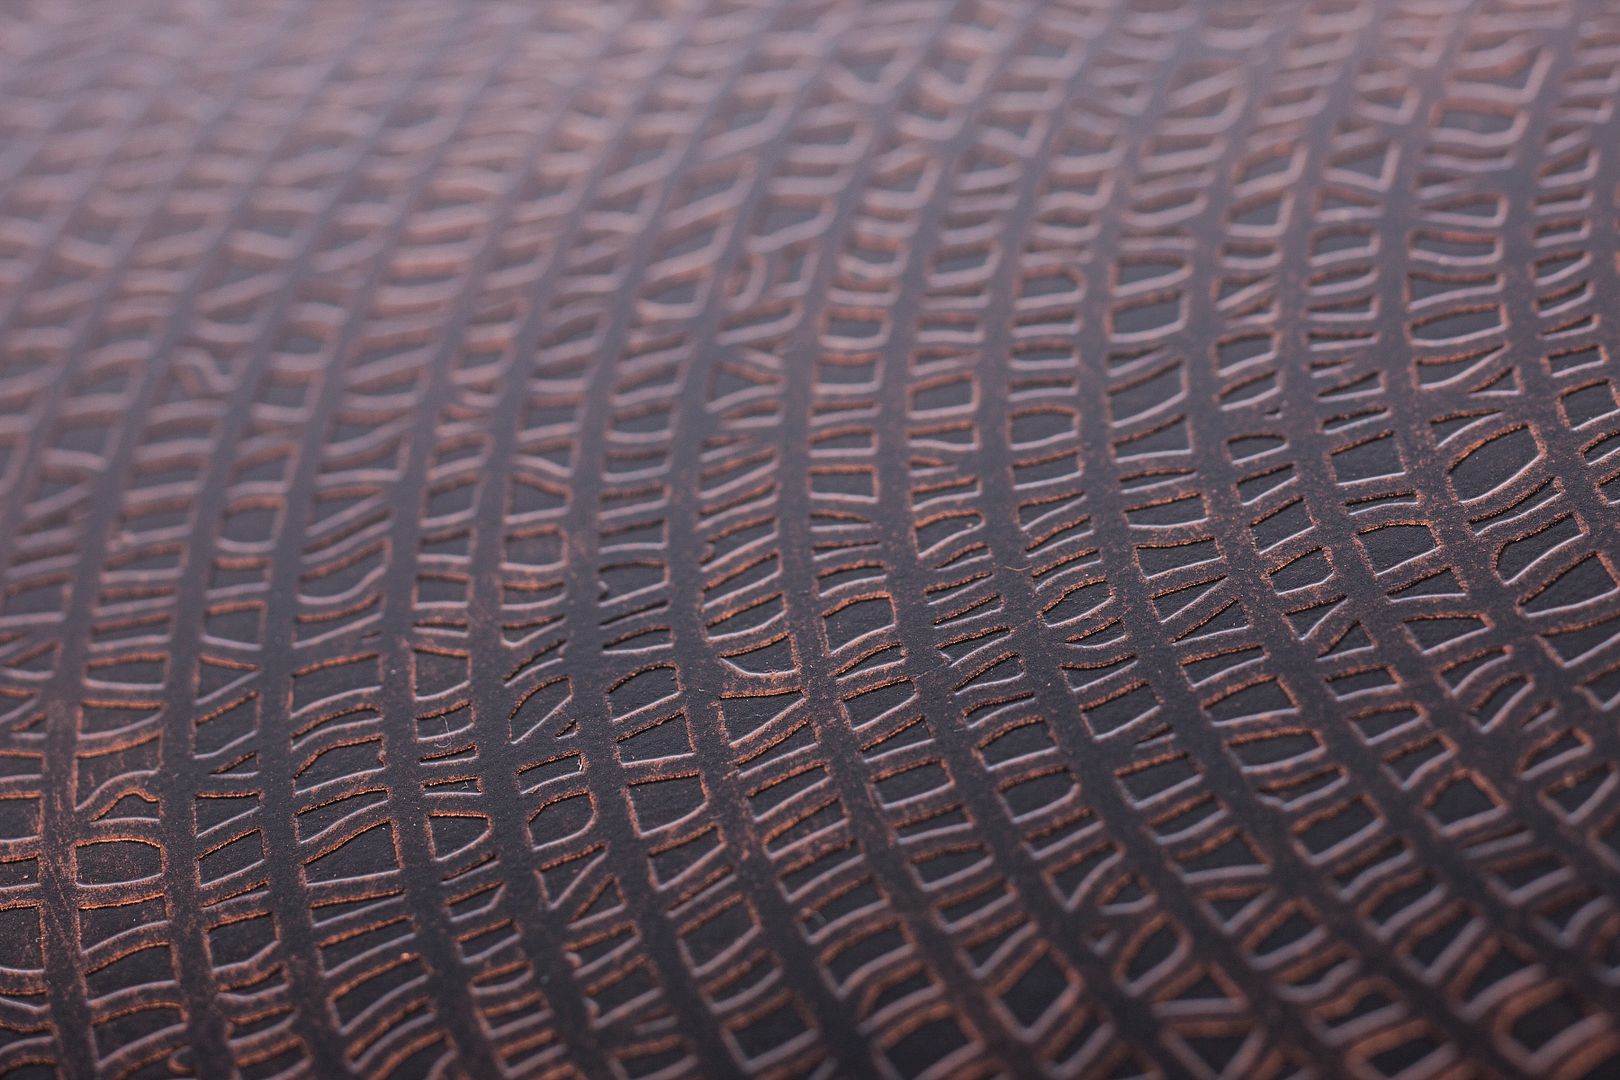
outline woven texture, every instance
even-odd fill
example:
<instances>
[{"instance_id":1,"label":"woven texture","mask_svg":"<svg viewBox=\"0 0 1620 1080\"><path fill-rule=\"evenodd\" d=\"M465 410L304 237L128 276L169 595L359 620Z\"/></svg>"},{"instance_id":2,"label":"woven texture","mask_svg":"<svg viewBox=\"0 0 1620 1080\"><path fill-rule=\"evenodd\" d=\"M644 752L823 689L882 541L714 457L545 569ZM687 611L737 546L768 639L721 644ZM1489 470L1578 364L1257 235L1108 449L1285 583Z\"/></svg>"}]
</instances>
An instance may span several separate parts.
<instances>
[{"instance_id":1,"label":"woven texture","mask_svg":"<svg viewBox=\"0 0 1620 1080\"><path fill-rule=\"evenodd\" d=\"M1596 1078L1620 1076L1620 204L1620 5L1610 0L583 0L466 4L437 0L44 0L7 6L0 36L0 1077L861 1077Z\"/></svg>"}]
</instances>

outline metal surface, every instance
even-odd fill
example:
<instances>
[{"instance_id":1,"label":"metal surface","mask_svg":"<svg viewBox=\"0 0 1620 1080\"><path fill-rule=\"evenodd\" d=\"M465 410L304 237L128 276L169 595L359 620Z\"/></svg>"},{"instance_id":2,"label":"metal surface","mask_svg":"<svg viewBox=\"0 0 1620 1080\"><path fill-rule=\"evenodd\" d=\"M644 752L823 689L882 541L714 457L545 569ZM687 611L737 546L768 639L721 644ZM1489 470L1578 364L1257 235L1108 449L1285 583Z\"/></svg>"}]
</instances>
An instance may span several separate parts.
<instances>
[{"instance_id":1,"label":"metal surface","mask_svg":"<svg viewBox=\"0 0 1620 1080\"><path fill-rule=\"evenodd\" d=\"M1620 426L1613 311L1620 298L1620 6L1609 0L614 1L608 3L43 1L7 7L0 54L0 1077L1438 1077L1620 1076Z\"/></svg>"}]
</instances>

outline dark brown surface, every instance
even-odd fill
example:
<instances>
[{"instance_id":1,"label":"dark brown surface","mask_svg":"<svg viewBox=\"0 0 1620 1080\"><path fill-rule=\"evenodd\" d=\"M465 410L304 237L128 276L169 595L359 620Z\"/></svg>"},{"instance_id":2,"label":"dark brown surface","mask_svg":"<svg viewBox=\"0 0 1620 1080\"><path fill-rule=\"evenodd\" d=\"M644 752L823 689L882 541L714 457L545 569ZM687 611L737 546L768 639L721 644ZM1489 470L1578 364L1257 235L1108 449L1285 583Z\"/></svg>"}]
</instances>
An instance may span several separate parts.
<instances>
[{"instance_id":1,"label":"dark brown surface","mask_svg":"<svg viewBox=\"0 0 1620 1080\"><path fill-rule=\"evenodd\" d=\"M526 3L42 2L7 7L0 56L0 1076L1363 1077L1620 1076L1620 426L1612 313L1620 300L1620 4L1486 0Z\"/></svg>"}]
</instances>

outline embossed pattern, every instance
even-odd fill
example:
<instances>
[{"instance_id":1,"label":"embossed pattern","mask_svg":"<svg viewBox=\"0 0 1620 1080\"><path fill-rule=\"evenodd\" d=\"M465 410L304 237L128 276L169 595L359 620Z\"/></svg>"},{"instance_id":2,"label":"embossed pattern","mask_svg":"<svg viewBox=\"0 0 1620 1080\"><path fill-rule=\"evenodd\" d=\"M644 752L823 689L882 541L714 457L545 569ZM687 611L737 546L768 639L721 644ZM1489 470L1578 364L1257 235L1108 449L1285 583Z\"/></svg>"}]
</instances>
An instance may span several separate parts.
<instances>
[{"instance_id":1,"label":"embossed pattern","mask_svg":"<svg viewBox=\"0 0 1620 1080\"><path fill-rule=\"evenodd\" d=\"M1401 1077L1620 1077L1620 336L1620 6L1610 0L400 0L41 0L7 7L0 54L0 1077Z\"/></svg>"}]
</instances>

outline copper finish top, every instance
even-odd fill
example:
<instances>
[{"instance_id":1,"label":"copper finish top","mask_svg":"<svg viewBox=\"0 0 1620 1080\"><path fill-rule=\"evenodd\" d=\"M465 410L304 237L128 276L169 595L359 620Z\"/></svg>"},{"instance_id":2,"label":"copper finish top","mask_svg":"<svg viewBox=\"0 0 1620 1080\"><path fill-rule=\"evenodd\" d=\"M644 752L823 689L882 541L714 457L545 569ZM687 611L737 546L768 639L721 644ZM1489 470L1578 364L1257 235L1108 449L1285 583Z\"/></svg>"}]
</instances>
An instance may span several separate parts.
<instances>
[{"instance_id":1,"label":"copper finish top","mask_svg":"<svg viewBox=\"0 0 1620 1080\"><path fill-rule=\"evenodd\" d=\"M462 3L445 0L18 0L0 32L0 1077L1004 1078L1620 1077L1620 213L1620 5L1608 0L616 0Z\"/></svg>"}]
</instances>

